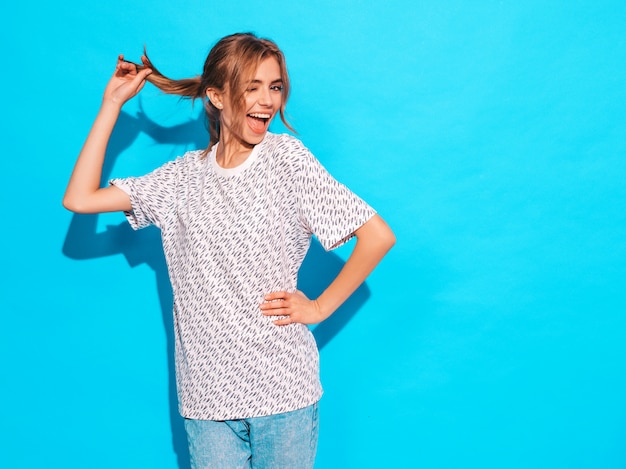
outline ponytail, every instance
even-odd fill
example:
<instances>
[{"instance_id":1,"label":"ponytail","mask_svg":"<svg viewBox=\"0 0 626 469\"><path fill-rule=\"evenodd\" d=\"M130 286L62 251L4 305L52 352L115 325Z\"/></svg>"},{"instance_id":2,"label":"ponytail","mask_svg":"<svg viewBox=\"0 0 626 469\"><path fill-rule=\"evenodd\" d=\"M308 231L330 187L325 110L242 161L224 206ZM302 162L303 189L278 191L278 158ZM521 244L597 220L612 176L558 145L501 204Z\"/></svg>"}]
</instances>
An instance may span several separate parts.
<instances>
[{"instance_id":1,"label":"ponytail","mask_svg":"<svg viewBox=\"0 0 626 469\"><path fill-rule=\"evenodd\" d=\"M146 80L163 92L167 94L180 96L184 99L190 99L194 101L197 99L202 99L204 103L210 140L209 145L205 153L206 155L219 139L219 111L208 100L204 100L206 91L202 76L175 80L167 77L160 72L149 59L145 47L144 54L145 60L143 64L135 64L138 71L148 68L152 70L151 74L147 76Z\"/></svg>"},{"instance_id":2,"label":"ponytail","mask_svg":"<svg viewBox=\"0 0 626 469\"><path fill-rule=\"evenodd\" d=\"M202 78L199 76L191 78L177 80L171 79L163 75L152 63L149 59L144 48L144 53L145 61L143 65L136 64L138 71L149 67L153 72L147 77L147 81L151 83L165 93L168 94L178 95L184 98L195 99L200 98L204 96L204 90L201 89Z\"/></svg>"}]
</instances>

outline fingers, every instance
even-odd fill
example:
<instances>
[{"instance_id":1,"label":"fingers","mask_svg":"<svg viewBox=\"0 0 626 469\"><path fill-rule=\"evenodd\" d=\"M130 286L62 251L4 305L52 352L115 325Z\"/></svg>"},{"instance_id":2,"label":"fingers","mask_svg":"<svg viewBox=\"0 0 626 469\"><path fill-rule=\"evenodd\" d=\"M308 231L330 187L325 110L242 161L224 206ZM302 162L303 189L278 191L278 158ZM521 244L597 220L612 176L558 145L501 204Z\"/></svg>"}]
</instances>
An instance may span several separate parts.
<instances>
[{"instance_id":1,"label":"fingers","mask_svg":"<svg viewBox=\"0 0 626 469\"><path fill-rule=\"evenodd\" d=\"M286 291L276 291L265 295L264 300L267 301L272 301L280 299L285 299L289 297L290 293Z\"/></svg>"},{"instance_id":2,"label":"fingers","mask_svg":"<svg viewBox=\"0 0 626 469\"><path fill-rule=\"evenodd\" d=\"M124 55L119 53L116 65L116 70L122 70L126 72L136 71L136 67L135 64L129 61L125 60Z\"/></svg>"},{"instance_id":3,"label":"fingers","mask_svg":"<svg viewBox=\"0 0 626 469\"><path fill-rule=\"evenodd\" d=\"M287 314L289 309L290 305L286 300L273 300L271 301L267 301L263 303L259 306L266 316L267 315L275 316Z\"/></svg>"},{"instance_id":4,"label":"fingers","mask_svg":"<svg viewBox=\"0 0 626 469\"><path fill-rule=\"evenodd\" d=\"M262 310L262 314L265 316L287 316L293 314L293 312L288 308L272 308L274 309L261 308Z\"/></svg>"},{"instance_id":5,"label":"fingers","mask_svg":"<svg viewBox=\"0 0 626 469\"><path fill-rule=\"evenodd\" d=\"M281 307L277 307L269 309L266 307L264 307L265 304L261 306L263 316L274 318L274 317L279 317L272 322L276 325L282 326L292 324L298 322L295 317L297 314L288 308Z\"/></svg>"},{"instance_id":6,"label":"fingers","mask_svg":"<svg viewBox=\"0 0 626 469\"><path fill-rule=\"evenodd\" d=\"M282 326L298 323L305 324L314 324L319 322L323 319L320 313L317 301L308 299L304 293L300 291L296 291L292 293L284 291L279 291L270 293L265 296L265 301L259 306L263 315L272 318L275 325Z\"/></svg>"},{"instance_id":7,"label":"fingers","mask_svg":"<svg viewBox=\"0 0 626 469\"><path fill-rule=\"evenodd\" d=\"M267 315L277 316L286 314L290 309L297 306L297 301L294 301L294 295L285 291L278 291L267 294L264 298L264 302L260 304L260 309Z\"/></svg>"},{"instance_id":8,"label":"fingers","mask_svg":"<svg viewBox=\"0 0 626 469\"><path fill-rule=\"evenodd\" d=\"M295 323L297 322L293 316L295 312L292 308L293 304L289 301L290 293L283 291L273 292L265 296L265 302L259 306L264 316L271 317L281 316L279 318L274 320L273 323L279 326L284 326Z\"/></svg>"},{"instance_id":9,"label":"fingers","mask_svg":"<svg viewBox=\"0 0 626 469\"><path fill-rule=\"evenodd\" d=\"M274 324L278 326L286 326L291 324L295 324L296 322L290 316L284 318L273 321Z\"/></svg>"},{"instance_id":10,"label":"fingers","mask_svg":"<svg viewBox=\"0 0 626 469\"><path fill-rule=\"evenodd\" d=\"M131 89L133 89L131 96L138 93L144 87L146 78L152 73L152 69L148 67L145 61L143 66L138 67L135 63L125 60L124 55L119 53L117 61L115 75L119 79L124 79L129 84Z\"/></svg>"},{"instance_id":11,"label":"fingers","mask_svg":"<svg viewBox=\"0 0 626 469\"><path fill-rule=\"evenodd\" d=\"M140 75L144 78L151 73L152 73L151 64L145 55L141 57L141 65L137 65L136 63L129 61L125 59L123 54L119 54L117 60L116 71L121 71L127 74L135 74Z\"/></svg>"},{"instance_id":12,"label":"fingers","mask_svg":"<svg viewBox=\"0 0 626 469\"><path fill-rule=\"evenodd\" d=\"M146 68L137 73L133 80L138 92L144 86L147 76L151 74L152 70L148 68Z\"/></svg>"},{"instance_id":13,"label":"fingers","mask_svg":"<svg viewBox=\"0 0 626 469\"><path fill-rule=\"evenodd\" d=\"M120 106L124 105L127 101L137 95L143 89L147 77L154 71L144 63L144 65L138 65L132 62L126 60L123 54L118 54L115 71L108 83L104 92L104 100L115 105Z\"/></svg>"}]
</instances>

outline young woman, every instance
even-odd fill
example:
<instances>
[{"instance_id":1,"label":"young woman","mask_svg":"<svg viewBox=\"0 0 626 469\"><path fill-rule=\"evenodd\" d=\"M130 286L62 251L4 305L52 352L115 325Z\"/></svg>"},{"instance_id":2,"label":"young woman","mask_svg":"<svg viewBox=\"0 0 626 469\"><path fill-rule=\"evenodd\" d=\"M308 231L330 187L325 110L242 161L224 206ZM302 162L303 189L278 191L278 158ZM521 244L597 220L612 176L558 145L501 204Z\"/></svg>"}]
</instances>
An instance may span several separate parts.
<instances>
[{"instance_id":1,"label":"young woman","mask_svg":"<svg viewBox=\"0 0 626 469\"><path fill-rule=\"evenodd\" d=\"M180 411L185 420L193 468L312 468L317 444L317 403L321 395L317 346L307 326L325 320L355 291L395 242L394 234L371 207L335 180L300 142L292 136L269 133L268 128L277 112L285 124L284 111L289 92L289 81L283 53L273 42L247 33L230 35L220 40L208 54L201 77L175 81L163 77L144 55L139 66L119 56L114 74L106 87L101 107L78 158L63 201L65 208L80 213L123 211L135 230L153 223L160 228L173 291L177 381ZM111 180L109 187L99 187L107 144L123 104L140 92L147 80L168 94L204 99L210 134L209 149L192 151L142 177ZM333 249L356 235L356 245L341 271L317 299L310 299L297 289L297 273L314 234L326 249Z\"/></svg>"}]
</instances>

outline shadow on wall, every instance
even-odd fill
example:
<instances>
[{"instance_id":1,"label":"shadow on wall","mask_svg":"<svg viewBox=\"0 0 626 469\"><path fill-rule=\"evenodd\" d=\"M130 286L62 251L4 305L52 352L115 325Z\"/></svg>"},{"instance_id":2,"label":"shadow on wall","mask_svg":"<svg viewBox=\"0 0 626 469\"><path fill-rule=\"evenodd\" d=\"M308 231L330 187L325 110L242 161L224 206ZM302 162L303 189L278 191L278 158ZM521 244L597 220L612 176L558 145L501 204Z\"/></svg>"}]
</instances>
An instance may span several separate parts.
<instances>
[{"instance_id":1,"label":"shadow on wall","mask_svg":"<svg viewBox=\"0 0 626 469\"><path fill-rule=\"evenodd\" d=\"M189 467L189 457L184 423L178 412L178 403L176 389L174 355L174 335L172 319L172 293L158 229L152 226L135 232L126 221L106 228L104 232L97 232L97 215L87 215L73 214L63 248L64 255L70 258L84 260L119 254L123 254L131 268L146 263L154 272L157 285L163 323L166 334L167 348L169 409L173 448L181 469ZM106 184L116 159L142 133L146 133L159 143L189 145L199 149L207 146L206 133L200 121L192 121L169 128L158 126L141 112L135 118L122 111L110 141L101 182ZM345 262L334 253L326 252L317 241L313 240L311 246L300 270L299 288L310 297L318 296L339 271ZM313 332L320 350L348 323L369 296L369 288L364 283L332 317L314 328Z\"/></svg>"}]
</instances>

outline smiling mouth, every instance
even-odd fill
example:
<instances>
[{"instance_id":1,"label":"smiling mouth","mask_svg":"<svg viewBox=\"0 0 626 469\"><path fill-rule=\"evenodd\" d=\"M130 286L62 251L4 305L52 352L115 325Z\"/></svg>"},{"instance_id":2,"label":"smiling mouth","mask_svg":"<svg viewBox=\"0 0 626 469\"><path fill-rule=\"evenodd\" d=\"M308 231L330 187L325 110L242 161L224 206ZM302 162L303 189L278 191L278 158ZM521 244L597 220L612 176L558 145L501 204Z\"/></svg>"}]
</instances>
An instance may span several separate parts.
<instances>
[{"instance_id":1,"label":"smiling mouth","mask_svg":"<svg viewBox=\"0 0 626 469\"><path fill-rule=\"evenodd\" d=\"M261 134L265 132L271 117L271 114L267 113L251 113L247 115L248 126L249 125L253 132Z\"/></svg>"}]
</instances>

